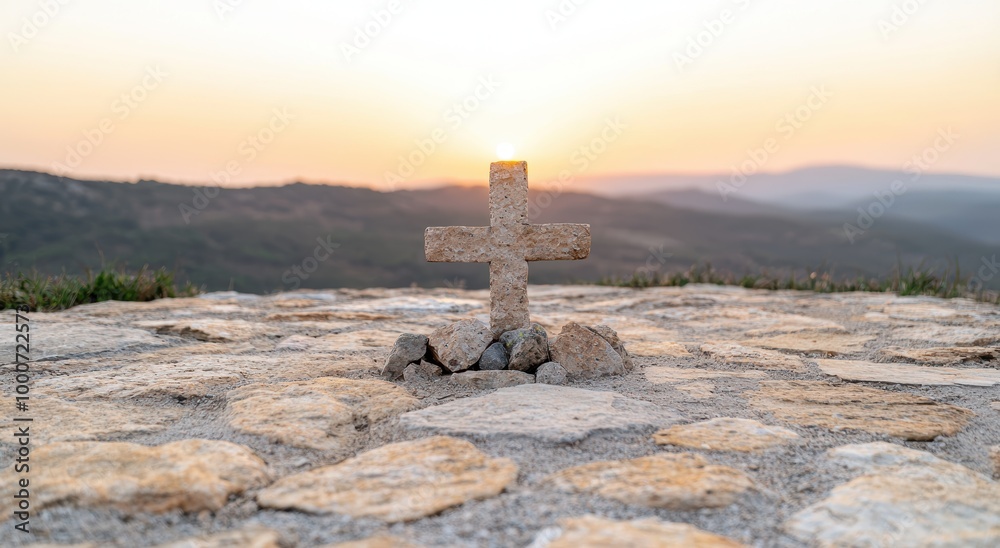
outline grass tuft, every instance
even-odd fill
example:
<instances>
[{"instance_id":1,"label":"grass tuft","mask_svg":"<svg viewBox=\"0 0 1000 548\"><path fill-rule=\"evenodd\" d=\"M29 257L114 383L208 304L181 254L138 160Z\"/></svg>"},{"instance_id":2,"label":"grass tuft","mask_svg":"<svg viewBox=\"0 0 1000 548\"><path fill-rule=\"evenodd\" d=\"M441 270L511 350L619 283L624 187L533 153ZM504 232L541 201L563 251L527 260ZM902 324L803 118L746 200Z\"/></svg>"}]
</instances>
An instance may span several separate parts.
<instances>
[{"instance_id":1,"label":"grass tuft","mask_svg":"<svg viewBox=\"0 0 1000 548\"><path fill-rule=\"evenodd\" d=\"M704 266L696 264L684 271L663 273L656 271L649 273L640 270L629 277L606 277L598 280L597 285L641 288L666 286L681 287L690 284L705 284L738 286L751 289L780 290L804 290L822 293L857 292L871 292L896 293L903 296L925 295L946 298L968 298L1000 305L1000 293L984 290L974 292L968 289L970 279L962 277L958 269L953 272L938 272L921 266L904 268L898 266L890 276L883 278L874 278L859 276L852 278L839 278L829 271L806 269L803 274L797 274L793 271L786 276L774 275L764 271L758 274L747 274L739 275L714 270L707 262Z\"/></svg>"},{"instance_id":2,"label":"grass tuft","mask_svg":"<svg viewBox=\"0 0 1000 548\"><path fill-rule=\"evenodd\" d=\"M10 273L0 276L0 310L26 305L33 311L47 311L64 310L77 305L111 300L143 302L161 298L186 297L198 294L199 290L189 283L178 289L174 283L174 274L163 268L152 271L145 266L136 273L130 273L124 270L103 269L95 274L89 271L82 278L64 274L57 276L44 275L34 271L27 273Z\"/></svg>"}]
</instances>

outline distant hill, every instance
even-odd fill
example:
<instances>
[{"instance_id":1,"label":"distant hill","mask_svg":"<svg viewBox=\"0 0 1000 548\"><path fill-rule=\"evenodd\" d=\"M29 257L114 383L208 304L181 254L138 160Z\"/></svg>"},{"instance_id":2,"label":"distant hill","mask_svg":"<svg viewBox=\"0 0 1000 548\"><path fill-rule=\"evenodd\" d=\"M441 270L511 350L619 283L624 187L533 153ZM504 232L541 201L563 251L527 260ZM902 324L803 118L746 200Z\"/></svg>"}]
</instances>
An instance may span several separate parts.
<instances>
[{"instance_id":1,"label":"distant hill","mask_svg":"<svg viewBox=\"0 0 1000 548\"><path fill-rule=\"evenodd\" d=\"M914 173L847 166L820 166L799 169L783 173L760 173L751 175L740 185L736 185L736 192L727 194L727 200L738 199L787 207L820 209L835 205L846 205L872 196L874 191L886 191L896 179L903 181L908 192L967 192L987 194L1000 198L1000 178L930 172L922 173L914 180ZM615 197L651 195L673 191L696 189L712 195L722 202L719 183L731 184L731 173L703 175L656 174L582 179L573 184L573 190Z\"/></svg>"},{"instance_id":2,"label":"distant hill","mask_svg":"<svg viewBox=\"0 0 1000 548\"><path fill-rule=\"evenodd\" d=\"M483 265L426 263L423 256L423 231L426 226L488 224L487 191L481 187L381 192L360 188L298 184L276 187L221 190L205 203L193 201L203 189L146 181L131 183L74 180L35 172L0 170L0 235L0 269L36 268L48 272L78 272L106 261L174 268L180 277L213 290L231 288L248 292L268 292L296 287L439 286L448 283L463 283L468 287L486 287L489 270ZM825 265L844 275L886 275L900 258L905 264L959 258L966 271L996 247L957 235L950 230L908 218L883 218L852 245L841 228L850 216L782 216L768 210L741 212L706 211L680 202L670 205L645 198L612 198L570 192L554 198L533 222L584 222L593 225L592 257L585 261L532 263L531 280L535 283L590 281L609 275L626 276L645 266L680 269L700 261L739 273L769 269L774 273ZM323 241L336 249L305 278L290 274L292 267L313 267L310 258ZM189 223L182 217L182 205L190 216Z\"/></svg>"}]
</instances>

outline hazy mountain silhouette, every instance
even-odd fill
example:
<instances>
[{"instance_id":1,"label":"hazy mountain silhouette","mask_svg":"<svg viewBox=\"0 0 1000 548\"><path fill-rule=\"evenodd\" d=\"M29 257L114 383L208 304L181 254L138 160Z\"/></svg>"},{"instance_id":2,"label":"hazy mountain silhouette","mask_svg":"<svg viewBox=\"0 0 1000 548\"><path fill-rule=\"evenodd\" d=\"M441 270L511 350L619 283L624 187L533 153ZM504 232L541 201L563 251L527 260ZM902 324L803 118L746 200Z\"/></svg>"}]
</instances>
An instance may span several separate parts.
<instances>
[{"instance_id":1,"label":"hazy mountain silhouette","mask_svg":"<svg viewBox=\"0 0 1000 548\"><path fill-rule=\"evenodd\" d=\"M384 193L362 188L299 184L243 189L205 189L146 181L131 183L74 180L36 172L0 170L0 235L0 268L5 270L34 268L55 274L64 269L72 273L99 266L102 258L135 267L145 264L175 268L180 277L210 288L262 292L301 287L431 286L460 282L470 287L485 287L489 279L486 265L426 263L423 256L423 231L426 226L488 224L487 189L454 187ZM532 263L532 283L591 281L610 275L627 276L642 268L684 268L696 262L710 262L719 269L756 272L763 268L780 273L825 265L844 275L887 275L899 259L908 264L958 259L966 271L997 250L994 246L960 235L955 227L916 220L902 207L899 216L883 216L852 245L842 229L852 216L836 213L808 214L743 204L744 211L708 211L694 203L705 198L687 193L672 206L646 197L614 198L570 192L554 197L532 222L584 222L593 225L592 257L585 261ZM293 266L312 266L308 260L323 245L332 251L306 278L291 274Z\"/></svg>"}]
</instances>

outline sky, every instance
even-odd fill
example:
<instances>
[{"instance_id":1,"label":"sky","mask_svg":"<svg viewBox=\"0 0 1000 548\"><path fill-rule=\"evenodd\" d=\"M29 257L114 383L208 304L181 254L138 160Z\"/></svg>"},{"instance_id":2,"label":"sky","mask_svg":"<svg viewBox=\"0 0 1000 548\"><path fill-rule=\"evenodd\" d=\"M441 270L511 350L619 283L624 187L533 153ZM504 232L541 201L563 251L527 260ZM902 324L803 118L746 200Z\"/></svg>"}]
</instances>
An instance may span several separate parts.
<instances>
[{"instance_id":1,"label":"sky","mask_svg":"<svg viewBox=\"0 0 1000 548\"><path fill-rule=\"evenodd\" d=\"M296 0L5 0L0 7L0 167L43 170L75 177L242 186L306 181L393 188L485 180L500 143L514 145L516 159L528 161L532 179L550 180L565 172L584 177L665 173L728 173L752 162L755 170L778 172L814 165L852 165L901 170L945 132L958 137L925 168L934 171L1000 176L1000 31L1000 3L990 0L841 0L837 2L790 0L560 0L409 0L336 2Z\"/></svg>"}]
</instances>

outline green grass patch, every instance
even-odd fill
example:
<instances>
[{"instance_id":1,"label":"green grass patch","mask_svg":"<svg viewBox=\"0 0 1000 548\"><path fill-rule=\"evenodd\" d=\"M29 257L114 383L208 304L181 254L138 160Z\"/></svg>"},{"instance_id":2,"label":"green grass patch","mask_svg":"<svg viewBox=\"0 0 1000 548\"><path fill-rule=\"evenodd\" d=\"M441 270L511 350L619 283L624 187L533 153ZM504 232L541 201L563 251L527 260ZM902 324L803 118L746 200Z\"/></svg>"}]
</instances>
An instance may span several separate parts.
<instances>
[{"instance_id":1,"label":"green grass patch","mask_svg":"<svg viewBox=\"0 0 1000 548\"><path fill-rule=\"evenodd\" d=\"M684 271L664 272L637 272L629 277L606 277L598 280L597 285L641 288L667 286L682 287L689 284L707 284L737 286L753 289L778 290L804 290L822 293L857 292L871 292L894 293L904 296L924 295L945 298L968 298L1000 305L1000 293L986 290L974 291L969 290L971 278L962 276L957 266L953 271L941 272L919 266L906 268L898 267L889 276L878 278L860 276L850 277L837 277L832 272L820 270L791 271L786 275L774 274L764 271L757 274L737 274L714 270L710 264L696 264Z\"/></svg>"},{"instance_id":2,"label":"green grass patch","mask_svg":"<svg viewBox=\"0 0 1000 548\"><path fill-rule=\"evenodd\" d=\"M175 285L173 273L163 268L154 271L144 267L137 272L128 272L122 269L103 269L95 273L89 271L81 277L67 275L51 276L33 271L29 273L8 273L0 276L0 310L26 305L33 311L50 311L67 309L77 305L111 300L143 302L161 298L184 297L196 295L200 291L189 283L180 288Z\"/></svg>"}]
</instances>

